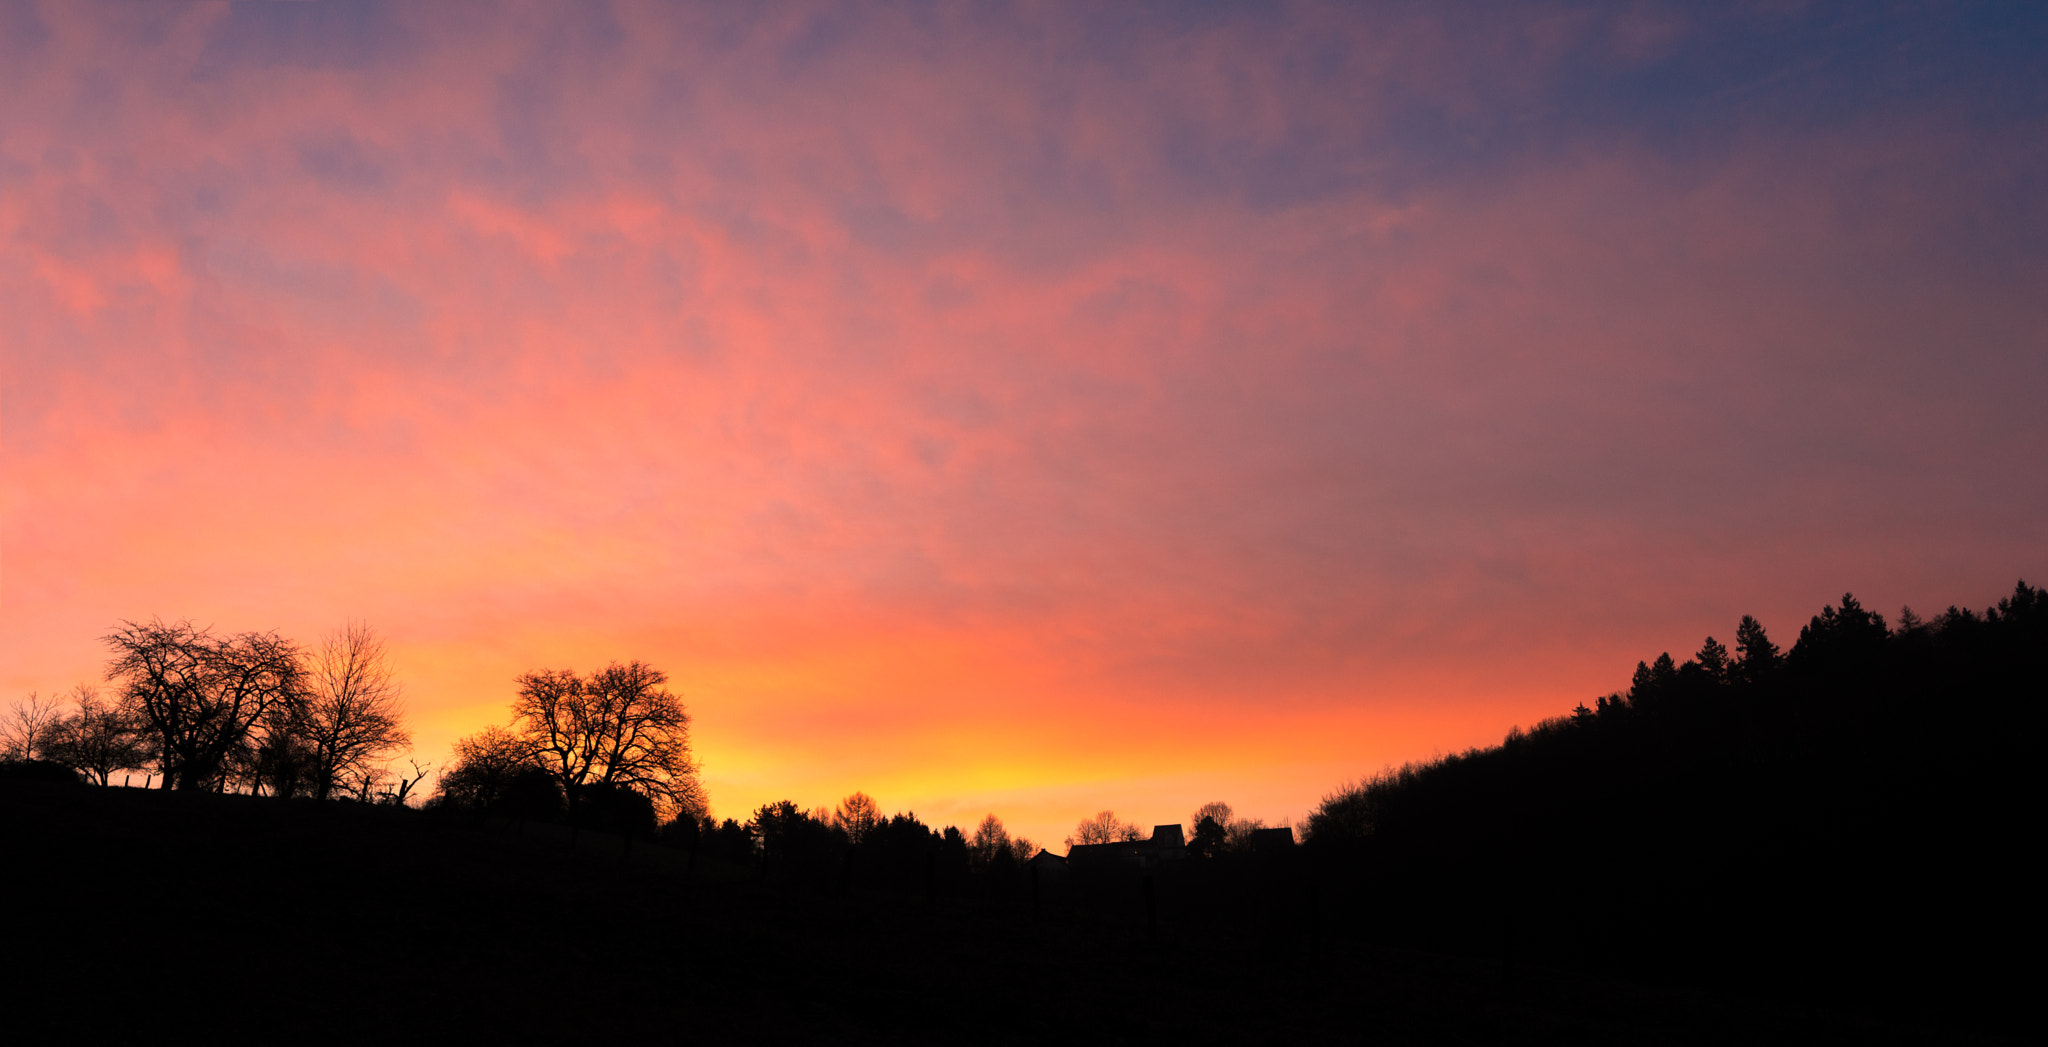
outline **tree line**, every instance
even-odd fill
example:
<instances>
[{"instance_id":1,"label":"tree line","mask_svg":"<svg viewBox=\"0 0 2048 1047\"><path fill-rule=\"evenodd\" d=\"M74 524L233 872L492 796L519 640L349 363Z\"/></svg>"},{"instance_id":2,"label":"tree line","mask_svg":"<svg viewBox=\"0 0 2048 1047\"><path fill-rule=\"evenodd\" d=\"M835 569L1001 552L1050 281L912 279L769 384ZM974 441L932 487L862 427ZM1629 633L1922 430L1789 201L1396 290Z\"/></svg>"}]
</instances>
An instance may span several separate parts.
<instances>
[{"instance_id":1,"label":"tree line","mask_svg":"<svg viewBox=\"0 0 2048 1047\"><path fill-rule=\"evenodd\" d=\"M856 791L833 809L780 801L763 805L744 819L712 819L689 738L691 717L659 668L635 659L588 672L545 668L518 676L508 722L460 738L430 797L420 792L433 767L414 760L402 771L391 762L410 746L402 695L384 643L366 624L351 622L308 647L271 632L224 633L186 621L123 621L103 639L110 653L103 687L84 682L61 701L31 694L0 727L0 757L16 776L36 772L108 785L140 775L161 788L408 804L483 818L549 821L662 840L730 863L771 865L782 870L829 869L860 856L864 865L949 876L1010 875L1038 851L1032 840L1012 836L993 812L972 829L928 827L913 811L884 815L872 797ZM1228 854L1263 822L1235 818L1220 801L1194 812L1193 854ZM1065 846L1142 839L1146 830L1106 810L1080 821Z\"/></svg>"},{"instance_id":2,"label":"tree line","mask_svg":"<svg viewBox=\"0 0 2048 1047\"><path fill-rule=\"evenodd\" d=\"M662 670L640 660L617 662L589 673L547 668L518 676L508 721L459 739L430 796L419 789L434 768L415 759L403 770L392 761L410 747L402 694L383 640L364 623L351 622L308 647L271 632L224 633L185 621L123 621L103 639L110 652L104 687L82 682L61 701L32 694L0 726L0 759L17 777L36 772L108 785L139 775L159 788L382 802L490 818L556 822L660 840L730 863L828 871L859 856L862 865L949 877L1010 876L1039 850L1030 839L1012 836L993 812L971 829L927 826L913 811L884 815L872 797L856 791L834 808L806 808L789 799L763 805L744 819L712 819L689 739L690 716ZM1242 851L1262 820L1235 818L1229 805L1216 801L1191 814L1189 854L1208 858ZM1148 829L1105 810L1078 823L1064 847L1144 839Z\"/></svg>"}]
</instances>

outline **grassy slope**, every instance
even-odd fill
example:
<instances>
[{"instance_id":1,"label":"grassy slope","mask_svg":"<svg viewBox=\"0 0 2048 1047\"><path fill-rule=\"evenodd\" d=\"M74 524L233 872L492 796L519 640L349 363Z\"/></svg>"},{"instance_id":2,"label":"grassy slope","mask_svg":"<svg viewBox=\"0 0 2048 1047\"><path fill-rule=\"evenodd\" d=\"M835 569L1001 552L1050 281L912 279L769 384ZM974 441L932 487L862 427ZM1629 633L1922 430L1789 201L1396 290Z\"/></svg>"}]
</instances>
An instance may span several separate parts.
<instances>
[{"instance_id":1,"label":"grassy slope","mask_svg":"<svg viewBox=\"0 0 2048 1047\"><path fill-rule=\"evenodd\" d=\"M730 867L685 876L683 855L644 847L626 859L616 839L586 836L575 852L548 831L454 825L415 812L217 796L0 783L14 997L26 1002L16 1017L31 1039L211 1033L230 1039L394 1037L607 1040L646 1036L712 1042L1020 1042L1072 1036L1090 1042L1560 1042L1564 1043L1901 1042L1952 1038L1943 1030L1886 1027L1848 1016L1525 969L1504 986L1498 964L1327 943L1312 961L1304 935L1262 943L1170 929L1153 943L1140 928L1063 915L1032 923L1027 909L964 899L824 895L762 885Z\"/></svg>"}]
</instances>

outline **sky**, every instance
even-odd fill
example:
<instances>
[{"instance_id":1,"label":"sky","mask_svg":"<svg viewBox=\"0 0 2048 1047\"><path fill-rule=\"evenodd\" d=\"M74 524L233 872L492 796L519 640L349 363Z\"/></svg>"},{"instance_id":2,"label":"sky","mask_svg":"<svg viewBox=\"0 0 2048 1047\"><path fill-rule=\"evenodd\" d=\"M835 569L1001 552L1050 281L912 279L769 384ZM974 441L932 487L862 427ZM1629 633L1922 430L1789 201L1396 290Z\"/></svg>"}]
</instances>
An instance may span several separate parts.
<instances>
[{"instance_id":1,"label":"sky","mask_svg":"<svg viewBox=\"0 0 2048 1047\"><path fill-rule=\"evenodd\" d=\"M1105 808L1144 825L1179 821L1211 799L1277 824L1360 774L1477 745L1625 686L1637 659L1687 654L1754 613L1781 644L1845 590L1884 611L1987 605L2048 566L2048 8L2025 4L905 3L0 3L0 699L99 679L115 624L155 617L312 640L353 619L388 639L421 758L506 717L518 674L640 658L664 669L687 706L713 812L738 817L773 799L828 806L856 789L935 824L971 826L988 812L1053 850L1078 819Z\"/></svg>"}]
</instances>

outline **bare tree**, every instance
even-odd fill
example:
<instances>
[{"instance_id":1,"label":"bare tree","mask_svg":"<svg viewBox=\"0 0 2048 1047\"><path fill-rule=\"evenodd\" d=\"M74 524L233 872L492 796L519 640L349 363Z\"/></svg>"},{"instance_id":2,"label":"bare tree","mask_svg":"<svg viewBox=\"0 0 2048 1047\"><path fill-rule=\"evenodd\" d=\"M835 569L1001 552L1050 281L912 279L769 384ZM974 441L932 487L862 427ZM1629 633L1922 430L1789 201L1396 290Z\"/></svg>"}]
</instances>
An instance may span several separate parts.
<instances>
[{"instance_id":1,"label":"bare tree","mask_svg":"<svg viewBox=\"0 0 2048 1047\"><path fill-rule=\"evenodd\" d=\"M295 645L274 633L247 633L221 638L186 621L166 623L158 619L146 624L127 622L103 639L114 653L107 676L121 685L121 702L156 748L166 786L182 789L222 788L237 756L278 729L304 701L300 652Z\"/></svg>"},{"instance_id":2,"label":"bare tree","mask_svg":"<svg viewBox=\"0 0 2048 1047\"><path fill-rule=\"evenodd\" d=\"M1221 801L1213 801L1198 808L1190 817L1190 826L1198 826L1206 818L1213 820L1218 826L1229 826L1235 813L1230 805Z\"/></svg>"},{"instance_id":3,"label":"bare tree","mask_svg":"<svg viewBox=\"0 0 2048 1047\"><path fill-rule=\"evenodd\" d=\"M114 772L145 768L151 760L150 748L142 741L137 724L116 705L103 699L94 685L82 683L74 688L70 696L78 708L77 713L59 720L53 729L47 751L49 757L86 774L103 786L109 784Z\"/></svg>"},{"instance_id":4,"label":"bare tree","mask_svg":"<svg viewBox=\"0 0 2048 1047\"><path fill-rule=\"evenodd\" d=\"M37 760L47 758L47 749L52 739L52 733L62 719L62 704L57 698L44 699L32 691L25 700L17 701L4 721L0 721L0 758L11 760Z\"/></svg>"},{"instance_id":5,"label":"bare tree","mask_svg":"<svg viewBox=\"0 0 2048 1047\"><path fill-rule=\"evenodd\" d=\"M1111 810L1103 810L1092 818L1084 819L1078 823L1076 833L1065 840L1068 847L1117 842L1134 842L1143 839L1142 830L1137 825L1120 821Z\"/></svg>"},{"instance_id":6,"label":"bare tree","mask_svg":"<svg viewBox=\"0 0 2048 1047\"><path fill-rule=\"evenodd\" d=\"M831 813L830 823L845 833L852 843L858 844L885 820L877 803L872 797L857 791L841 801L836 811Z\"/></svg>"},{"instance_id":7,"label":"bare tree","mask_svg":"<svg viewBox=\"0 0 2048 1047\"><path fill-rule=\"evenodd\" d=\"M699 814L705 807L688 740L689 717L680 701L665 688L666 674L638 660L623 664L615 662L583 679L570 670L543 670L520 677L520 693L513 706L515 732L529 743L539 763L560 781L574 815L579 790L592 785L628 787L651 798L664 818L682 810Z\"/></svg>"},{"instance_id":8,"label":"bare tree","mask_svg":"<svg viewBox=\"0 0 2048 1047\"><path fill-rule=\"evenodd\" d=\"M1035 855L1037 847L1029 838L1010 836L1000 818L991 813L983 819L967 842L968 861L973 869L999 868L1006 864L1022 865Z\"/></svg>"},{"instance_id":9,"label":"bare tree","mask_svg":"<svg viewBox=\"0 0 2048 1047\"><path fill-rule=\"evenodd\" d=\"M325 638L307 660L308 702L294 731L308 747L310 788L316 799L327 799L337 786L360 786L380 761L410 745L410 735L401 727L402 692L394 677L383 641L364 623L352 621Z\"/></svg>"},{"instance_id":10,"label":"bare tree","mask_svg":"<svg viewBox=\"0 0 2048 1047\"><path fill-rule=\"evenodd\" d=\"M996 858L999 853L1007 855L1011 847L1011 840L1001 820L991 812L982 820L968 842L968 853L971 866L975 868L987 868Z\"/></svg>"}]
</instances>

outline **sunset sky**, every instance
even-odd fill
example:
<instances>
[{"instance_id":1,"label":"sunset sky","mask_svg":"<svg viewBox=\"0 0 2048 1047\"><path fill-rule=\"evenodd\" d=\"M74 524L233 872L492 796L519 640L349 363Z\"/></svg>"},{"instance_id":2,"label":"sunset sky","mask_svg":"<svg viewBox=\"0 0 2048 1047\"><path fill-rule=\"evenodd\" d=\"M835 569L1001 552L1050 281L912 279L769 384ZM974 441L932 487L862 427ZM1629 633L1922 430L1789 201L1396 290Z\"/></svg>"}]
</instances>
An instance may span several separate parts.
<instances>
[{"instance_id":1,"label":"sunset sky","mask_svg":"<svg viewBox=\"0 0 2048 1047\"><path fill-rule=\"evenodd\" d=\"M688 707L714 813L739 817L770 799L829 805L856 788L940 826L994 813L1045 845L1100 808L1150 826L1216 799L1275 822L1364 772L1477 744L1625 685L1638 658L1691 652L1751 612L1788 646L1804 619L1848 590L1886 613L1988 603L2048 567L2048 7L2024 4L1332 4L0 3L0 700L99 678L114 623L158 616L310 640L352 618L389 638L423 758L505 716L518 673L642 658L666 670Z\"/></svg>"}]
</instances>

